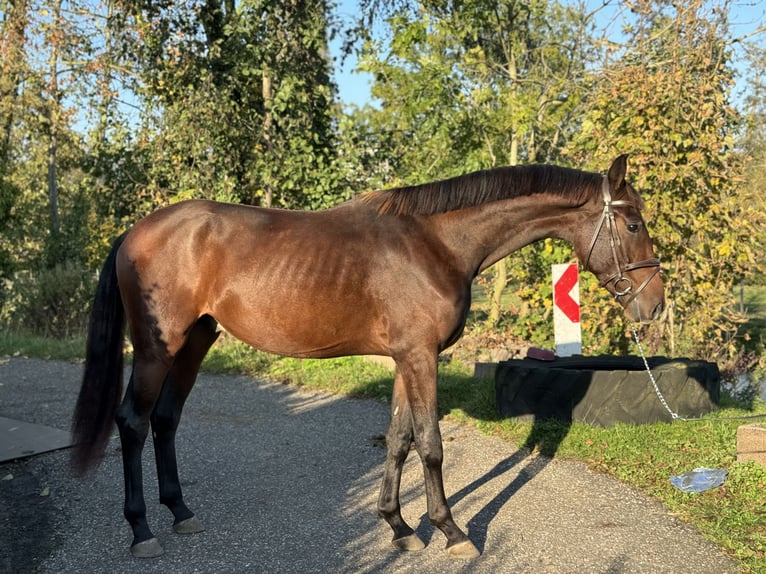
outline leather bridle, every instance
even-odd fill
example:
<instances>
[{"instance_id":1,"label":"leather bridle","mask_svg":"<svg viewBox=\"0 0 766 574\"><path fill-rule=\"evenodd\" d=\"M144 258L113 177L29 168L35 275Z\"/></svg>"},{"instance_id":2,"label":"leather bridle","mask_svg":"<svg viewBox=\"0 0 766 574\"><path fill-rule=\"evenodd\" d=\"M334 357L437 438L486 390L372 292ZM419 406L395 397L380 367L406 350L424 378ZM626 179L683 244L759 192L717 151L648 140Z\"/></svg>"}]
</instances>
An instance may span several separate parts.
<instances>
[{"instance_id":1,"label":"leather bridle","mask_svg":"<svg viewBox=\"0 0 766 574\"><path fill-rule=\"evenodd\" d=\"M615 298L629 296L623 306L629 305L642 291L660 270L660 261L657 257L632 263L628 261L617 227L613 207L632 205L628 200L612 200L607 177L605 175L602 187L604 206L601 217L597 225L587 253L584 267L587 267L600 233L605 223L607 227L610 245L616 271L600 282L600 287L605 287L613 282L613 290ZM632 281L625 276L626 272L649 267L655 267L654 271L634 290Z\"/></svg>"}]
</instances>

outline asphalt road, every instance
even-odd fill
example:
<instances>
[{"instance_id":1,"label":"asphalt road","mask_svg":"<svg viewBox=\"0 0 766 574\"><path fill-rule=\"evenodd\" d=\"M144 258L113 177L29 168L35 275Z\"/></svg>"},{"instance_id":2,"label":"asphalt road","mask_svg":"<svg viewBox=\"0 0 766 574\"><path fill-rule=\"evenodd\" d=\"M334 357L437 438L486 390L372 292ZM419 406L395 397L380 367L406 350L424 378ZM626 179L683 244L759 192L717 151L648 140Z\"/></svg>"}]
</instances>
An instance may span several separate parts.
<instances>
[{"instance_id":1,"label":"asphalt road","mask_svg":"<svg viewBox=\"0 0 766 574\"><path fill-rule=\"evenodd\" d=\"M390 546L391 530L376 514L376 499L385 454L375 437L386 433L389 408L381 403L310 394L291 387L238 376L201 376L190 398L178 434L179 463L187 502L207 527L203 534L174 535L171 514L157 503L152 448L145 450L145 481L150 524L166 550L161 558L139 561L129 556L130 530L121 513L123 485L117 439L111 443L106 460L90 479L73 479L68 470L67 449L0 465L0 573L255 573L460 572L483 573L739 573L738 566L664 508L614 479L591 472L581 463L527 457L510 444L449 423L441 423L445 446L445 484L456 521L464 526L483 555L472 561L451 560L443 551L445 538L426 521L421 466L414 451L406 465L402 483L404 515L428 544L424 551L400 554ZM81 364L0 357L0 415L68 430L79 383Z\"/></svg>"}]
</instances>

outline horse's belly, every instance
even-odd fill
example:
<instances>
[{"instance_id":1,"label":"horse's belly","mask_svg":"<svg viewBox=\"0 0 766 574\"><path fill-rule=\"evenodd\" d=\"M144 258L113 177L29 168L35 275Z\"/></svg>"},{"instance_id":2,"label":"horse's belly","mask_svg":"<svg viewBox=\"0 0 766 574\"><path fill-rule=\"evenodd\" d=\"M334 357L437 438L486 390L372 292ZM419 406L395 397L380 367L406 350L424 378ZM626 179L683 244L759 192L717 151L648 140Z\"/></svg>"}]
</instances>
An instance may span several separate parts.
<instances>
[{"instance_id":1,"label":"horse's belly","mask_svg":"<svg viewBox=\"0 0 766 574\"><path fill-rule=\"evenodd\" d=\"M286 356L324 358L356 354L386 354L388 350L386 336L379 327L379 322L363 309L354 310L354 305L338 307L321 304L314 305L298 304L286 300L279 306L267 305L247 310L243 308L231 313L212 313L226 331L254 348L272 353Z\"/></svg>"}]
</instances>

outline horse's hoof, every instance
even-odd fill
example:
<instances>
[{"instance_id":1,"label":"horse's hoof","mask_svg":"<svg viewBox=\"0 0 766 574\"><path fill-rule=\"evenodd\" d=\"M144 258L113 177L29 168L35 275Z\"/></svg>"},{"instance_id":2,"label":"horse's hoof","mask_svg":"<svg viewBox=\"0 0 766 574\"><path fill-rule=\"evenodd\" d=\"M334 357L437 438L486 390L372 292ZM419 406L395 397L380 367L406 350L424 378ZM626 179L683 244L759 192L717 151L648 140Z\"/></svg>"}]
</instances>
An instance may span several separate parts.
<instances>
[{"instance_id":1,"label":"horse's hoof","mask_svg":"<svg viewBox=\"0 0 766 574\"><path fill-rule=\"evenodd\" d=\"M191 534L198 533L204 531L204 527L196 516L193 516L189 518L173 524L173 528L176 533L183 534Z\"/></svg>"},{"instance_id":2,"label":"horse's hoof","mask_svg":"<svg viewBox=\"0 0 766 574\"><path fill-rule=\"evenodd\" d=\"M138 543L131 546L131 554L136 558L154 558L163 554L163 549L157 538L152 538Z\"/></svg>"},{"instance_id":3,"label":"horse's hoof","mask_svg":"<svg viewBox=\"0 0 766 574\"><path fill-rule=\"evenodd\" d=\"M392 541L393 546L399 550L406 551L418 551L424 549L425 545L421 539L416 534L412 534Z\"/></svg>"},{"instance_id":4,"label":"horse's hoof","mask_svg":"<svg viewBox=\"0 0 766 574\"><path fill-rule=\"evenodd\" d=\"M447 553L451 558L464 559L473 559L478 557L480 553L473 543L469 540L465 540L455 544L446 548Z\"/></svg>"}]
</instances>

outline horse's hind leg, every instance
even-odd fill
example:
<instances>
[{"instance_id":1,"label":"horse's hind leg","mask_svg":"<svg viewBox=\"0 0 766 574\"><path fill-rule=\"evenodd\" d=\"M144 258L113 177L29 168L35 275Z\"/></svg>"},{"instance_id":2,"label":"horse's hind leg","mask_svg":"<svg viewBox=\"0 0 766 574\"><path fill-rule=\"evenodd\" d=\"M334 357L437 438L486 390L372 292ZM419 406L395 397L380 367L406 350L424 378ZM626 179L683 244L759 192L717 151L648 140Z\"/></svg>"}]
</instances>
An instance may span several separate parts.
<instances>
[{"instance_id":1,"label":"horse's hind leg","mask_svg":"<svg viewBox=\"0 0 766 574\"><path fill-rule=\"evenodd\" d=\"M166 375L169 369L169 360L161 360L147 357L136 351L131 377L122 402L117 412L116 419L121 441L125 486L124 514L133 531L132 554L137 557L153 557L162 554L162 548L150 530L146 518L146 507L143 492L143 482L141 456L150 424L150 416Z\"/></svg>"},{"instance_id":2,"label":"horse's hind leg","mask_svg":"<svg viewBox=\"0 0 766 574\"><path fill-rule=\"evenodd\" d=\"M184 503L177 467L175 444L175 437L184 404L195 382L198 371L204 357L219 335L216 321L205 314L193 327L183 348L179 351L167 376L151 417L154 445L158 476L160 500L174 515L174 528L176 532L185 534L198 532L205 530L194 514Z\"/></svg>"}]
</instances>

